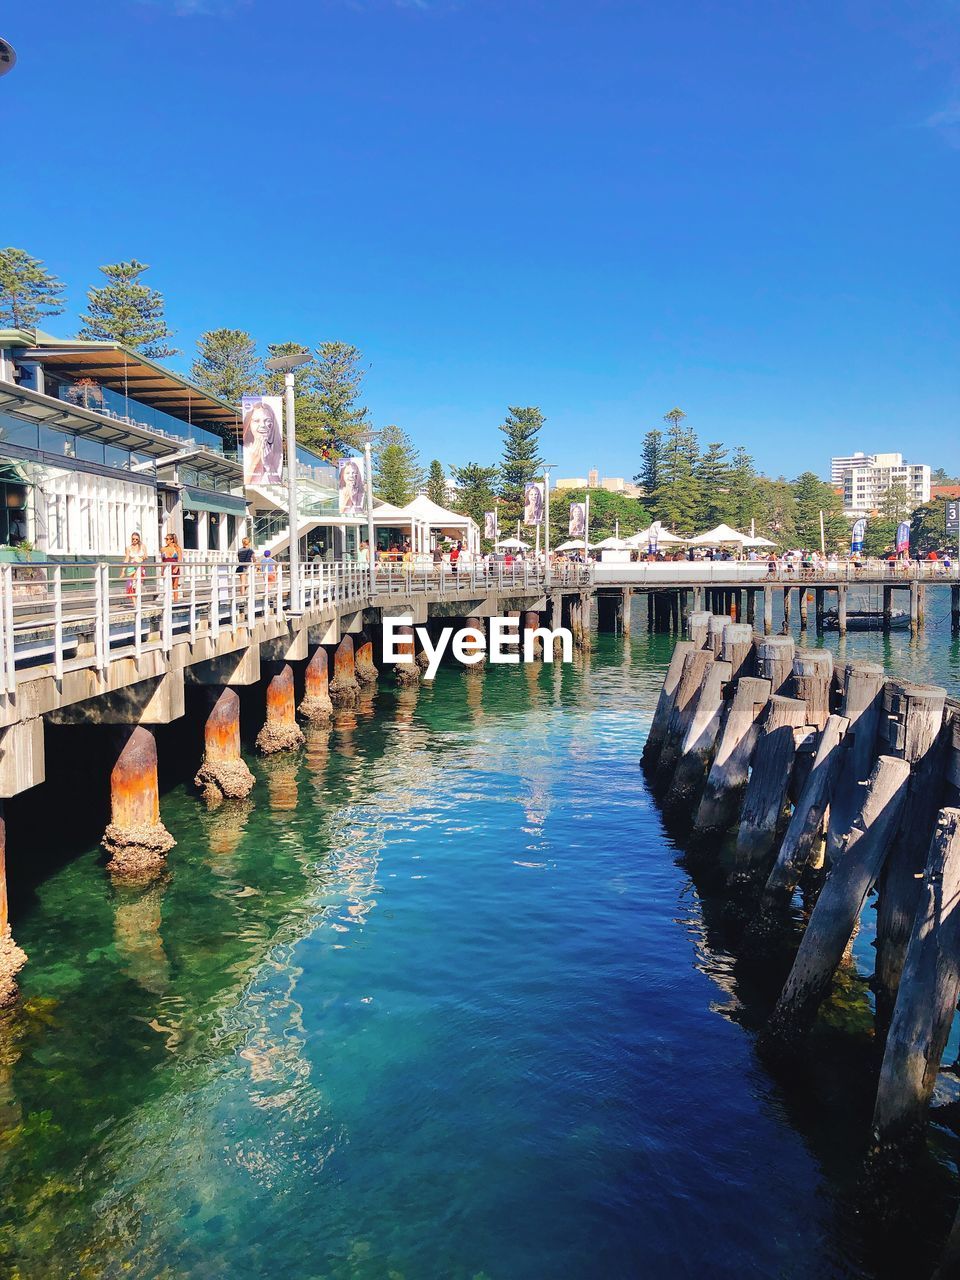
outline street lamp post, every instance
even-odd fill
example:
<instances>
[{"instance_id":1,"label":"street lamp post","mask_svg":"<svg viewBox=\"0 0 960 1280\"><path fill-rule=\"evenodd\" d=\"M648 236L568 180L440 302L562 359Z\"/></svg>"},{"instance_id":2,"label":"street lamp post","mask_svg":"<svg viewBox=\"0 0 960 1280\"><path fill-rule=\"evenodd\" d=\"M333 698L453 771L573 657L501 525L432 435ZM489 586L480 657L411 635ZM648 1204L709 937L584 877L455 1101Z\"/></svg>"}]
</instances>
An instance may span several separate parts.
<instances>
[{"instance_id":1,"label":"street lamp post","mask_svg":"<svg viewBox=\"0 0 960 1280\"><path fill-rule=\"evenodd\" d=\"M544 568L544 585L548 588L551 582L550 559L550 501L549 472L559 464L544 464L542 469L544 474L544 553L545 557Z\"/></svg>"},{"instance_id":2,"label":"street lamp post","mask_svg":"<svg viewBox=\"0 0 960 1280\"><path fill-rule=\"evenodd\" d=\"M296 615L302 613L302 601L299 544L299 516L298 512L294 369L311 363L313 358L309 351L304 350L289 355L281 356L268 360L265 365L267 371L284 372L288 495L290 590L290 613Z\"/></svg>"},{"instance_id":3,"label":"street lamp post","mask_svg":"<svg viewBox=\"0 0 960 1280\"><path fill-rule=\"evenodd\" d=\"M367 521L368 561L371 592L374 586L375 562L373 494L372 465L372 453L371 444L368 440L364 445Z\"/></svg>"}]
</instances>

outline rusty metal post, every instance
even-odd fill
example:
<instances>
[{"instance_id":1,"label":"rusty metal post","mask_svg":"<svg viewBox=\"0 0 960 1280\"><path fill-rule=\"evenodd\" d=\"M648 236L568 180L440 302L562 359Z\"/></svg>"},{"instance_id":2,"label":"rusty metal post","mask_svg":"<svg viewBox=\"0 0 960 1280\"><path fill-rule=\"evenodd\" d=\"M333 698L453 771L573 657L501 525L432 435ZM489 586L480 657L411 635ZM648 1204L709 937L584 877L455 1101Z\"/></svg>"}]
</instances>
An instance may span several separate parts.
<instances>
[{"instance_id":1,"label":"rusty metal post","mask_svg":"<svg viewBox=\"0 0 960 1280\"><path fill-rule=\"evenodd\" d=\"M398 685L405 687L419 686L421 676L421 667L416 658L415 634L412 626L398 626L395 630L396 640L394 646L395 652L400 655L394 667L395 678Z\"/></svg>"},{"instance_id":2,"label":"rusty metal post","mask_svg":"<svg viewBox=\"0 0 960 1280\"><path fill-rule=\"evenodd\" d=\"M0 800L0 1009L7 1008L14 1004L18 996L18 986L15 977L27 960L27 956L14 942L9 922L6 870L6 824L3 802Z\"/></svg>"},{"instance_id":3,"label":"rusty metal post","mask_svg":"<svg viewBox=\"0 0 960 1280\"><path fill-rule=\"evenodd\" d=\"M295 749L304 744L304 736L296 721L296 712L293 671L288 663L274 664L274 673L268 683L266 693L266 720L256 739L257 749L264 755Z\"/></svg>"},{"instance_id":4,"label":"rusty metal post","mask_svg":"<svg viewBox=\"0 0 960 1280\"><path fill-rule=\"evenodd\" d=\"M160 819L157 750L154 732L142 725L120 729L121 748L111 774L111 820L104 833L101 844L110 855L108 869L116 878L138 880L150 879L165 867L167 853L176 843Z\"/></svg>"},{"instance_id":5,"label":"rusty metal post","mask_svg":"<svg viewBox=\"0 0 960 1280\"><path fill-rule=\"evenodd\" d=\"M213 702L204 727L204 754L203 761L194 781L208 804L215 805L226 798L242 798L249 794L254 784L253 775L241 755L240 716L240 697L233 688L225 687L221 690L212 690Z\"/></svg>"},{"instance_id":6,"label":"rusty metal post","mask_svg":"<svg viewBox=\"0 0 960 1280\"><path fill-rule=\"evenodd\" d=\"M329 697L333 706L339 708L356 706L359 700L359 684L356 677L353 639L350 635L344 635L334 653L333 678L329 684Z\"/></svg>"},{"instance_id":7,"label":"rusty metal post","mask_svg":"<svg viewBox=\"0 0 960 1280\"><path fill-rule=\"evenodd\" d=\"M321 645L315 651L305 667L305 688L304 697L298 708L298 714L309 723L316 724L324 723L331 718L333 710L328 683L328 659L326 649Z\"/></svg>"}]
</instances>

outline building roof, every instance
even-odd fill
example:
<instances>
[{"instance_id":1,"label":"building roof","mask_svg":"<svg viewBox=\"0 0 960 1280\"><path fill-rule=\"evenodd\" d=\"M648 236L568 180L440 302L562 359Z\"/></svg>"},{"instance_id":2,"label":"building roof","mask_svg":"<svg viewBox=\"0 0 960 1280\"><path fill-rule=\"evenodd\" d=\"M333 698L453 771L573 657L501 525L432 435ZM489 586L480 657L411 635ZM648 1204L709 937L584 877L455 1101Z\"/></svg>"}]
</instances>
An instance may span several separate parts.
<instances>
[{"instance_id":1,"label":"building roof","mask_svg":"<svg viewBox=\"0 0 960 1280\"><path fill-rule=\"evenodd\" d=\"M948 484L944 485L931 485L931 499L940 498L955 499L960 498L960 484Z\"/></svg>"},{"instance_id":2,"label":"building roof","mask_svg":"<svg viewBox=\"0 0 960 1280\"><path fill-rule=\"evenodd\" d=\"M402 510L405 514L409 514L432 524L447 525L468 525L474 523L469 515L454 512L438 505L425 495L419 495L404 506Z\"/></svg>"},{"instance_id":3,"label":"building roof","mask_svg":"<svg viewBox=\"0 0 960 1280\"><path fill-rule=\"evenodd\" d=\"M0 329L0 346L16 347L18 358L31 360L74 377L88 377L100 384L181 419L190 424L216 431L230 440L235 439L241 423L237 407L201 388L187 379L122 344L77 338L60 339L39 330Z\"/></svg>"}]
</instances>

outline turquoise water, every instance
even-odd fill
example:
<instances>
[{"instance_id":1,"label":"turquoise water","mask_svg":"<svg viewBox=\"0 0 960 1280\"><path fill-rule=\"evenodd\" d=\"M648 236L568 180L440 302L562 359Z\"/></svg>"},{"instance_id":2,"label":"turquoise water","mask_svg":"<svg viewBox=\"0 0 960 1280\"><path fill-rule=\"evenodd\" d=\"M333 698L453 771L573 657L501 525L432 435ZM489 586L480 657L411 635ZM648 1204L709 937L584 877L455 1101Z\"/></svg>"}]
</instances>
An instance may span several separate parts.
<instances>
[{"instance_id":1,"label":"turquoise water","mask_svg":"<svg viewBox=\"0 0 960 1280\"><path fill-rule=\"evenodd\" d=\"M22 978L23 1003L0 1026L0 1256L4 1275L39 1276L430 1278L525 1280L679 1276L854 1276L878 1274L849 1230L842 1139L825 1139L758 1063L742 1019L734 961L713 939L700 897L678 861L636 764L672 642L638 629L629 643L601 636L590 659L567 668L445 670L417 695L395 694L385 681L375 699L328 731L312 731L302 755L253 764L258 784L249 802L206 813L183 781L164 794L163 819L178 841L165 881L143 892L112 888L93 843L16 881L18 829L10 834L16 936L31 958ZM956 680L958 648L933 625L918 643L896 636L905 670ZM845 644L874 652L884 639L865 635Z\"/></svg>"}]
</instances>

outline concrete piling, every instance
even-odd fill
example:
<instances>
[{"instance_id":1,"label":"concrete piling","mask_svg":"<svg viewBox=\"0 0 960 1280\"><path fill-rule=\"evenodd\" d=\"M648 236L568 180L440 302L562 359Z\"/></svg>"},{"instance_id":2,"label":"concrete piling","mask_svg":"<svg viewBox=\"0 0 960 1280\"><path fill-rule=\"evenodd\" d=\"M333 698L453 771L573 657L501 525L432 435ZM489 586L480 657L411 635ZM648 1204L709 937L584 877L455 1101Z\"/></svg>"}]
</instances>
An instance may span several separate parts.
<instances>
[{"instance_id":1,"label":"concrete piling","mask_svg":"<svg viewBox=\"0 0 960 1280\"><path fill-rule=\"evenodd\" d=\"M266 693L266 720L256 739L256 747L264 756L298 748L304 744L304 736L296 720L296 712L293 671L289 663L275 664L274 673L268 683Z\"/></svg>"},{"instance_id":2,"label":"concrete piling","mask_svg":"<svg viewBox=\"0 0 960 1280\"><path fill-rule=\"evenodd\" d=\"M355 644L355 672L357 680L361 685L375 684L378 678L378 670L374 663L372 638L367 631L363 630L358 634Z\"/></svg>"},{"instance_id":3,"label":"concrete piling","mask_svg":"<svg viewBox=\"0 0 960 1280\"><path fill-rule=\"evenodd\" d=\"M395 650L399 656L398 660L394 666L394 673L397 684L402 687L412 687L419 686L421 678L421 668L416 658L415 634L412 626L401 626L396 628L396 637Z\"/></svg>"},{"instance_id":4,"label":"concrete piling","mask_svg":"<svg viewBox=\"0 0 960 1280\"><path fill-rule=\"evenodd\" d=\"M794 652L792 679L792 689L794 696L805 701L807 709L806 723L814 726L819 730L823 729L830 714L830 693L833 676L833 657L829 650L798 649Z\"/></svg>"},{"instance_id":5,"label":"concrete piling","mask_svg":"<svg viewBox=\"0 0 960 1280\"><path fill-rule=\"evenodd\" d=\"M137 725L119 730L119 751L110 777L111 819L102 838L102 846L111 855L107 868L115 878L130 880L144 880L152 878L164 869L167 854L176 842L160 820L157 749L154 734L145 726Z\"/></svg>"},{"instance_id":6,"label":"concrete piling","mask_svg":"<svg viewBox=\"0 0 960 1280\"><path fill-rule=\"evenodd\" d=\"M792 688L793 663L795 648L792 636L759 636L755 639L757 676L770 680L773 695L788 694Z\"/></svg>"},{"instance_id":7,"label":"concrete piling","mask_svg":"<svg viewBox=\"0 0 960 1280\"><path fill-rule=\"evenodd\" d=\"M212 691L213 701L204 726L204 754L202 764L194 780L208 805L215 805L227 798L241 798L249 794L254 784L253 775L241 755L240 712L240 699L236 691L229 687Z\"/></svg>"},{"instance_id":8,"label":"concrete piling","mask_svg":"<svg viewBox=\"0 0 960 1280\"><path fill-rule=\"evenodd\" d=\"M327 650L321 645L314 651L305 668L305 685L304 696L297 710L300 717L308 723L317 725L326 723L333 715L333 706L329 691L328 666Z\"/></svg>"},{"instance_id":9,"label":"concrete piling","mask_svg":"<svg viewBox=\"0 0 960 1280\"><path fill-rule=\"evenodd\" d=\"M730 664L731 668L730 682L735 682L744 676L753 676L755 669L755 657L752 628L744 623L727 622L723 630L720 656L723 661Z\"/></svg>"}]
</instances>

